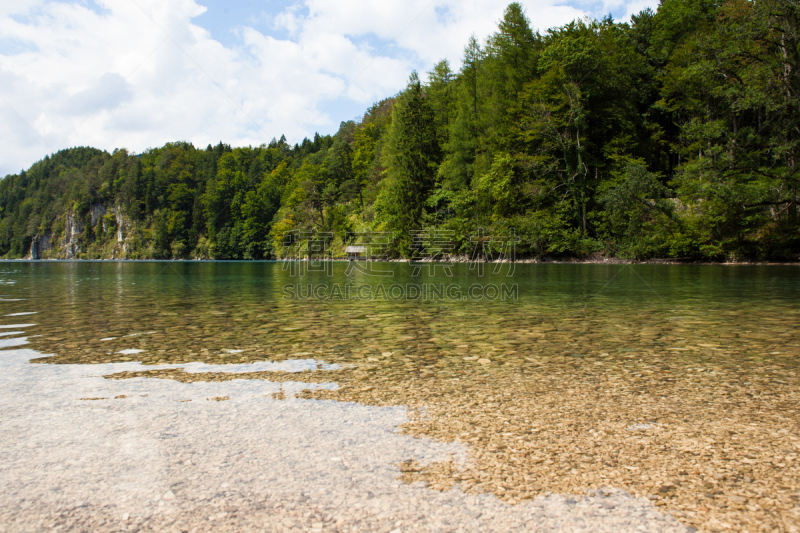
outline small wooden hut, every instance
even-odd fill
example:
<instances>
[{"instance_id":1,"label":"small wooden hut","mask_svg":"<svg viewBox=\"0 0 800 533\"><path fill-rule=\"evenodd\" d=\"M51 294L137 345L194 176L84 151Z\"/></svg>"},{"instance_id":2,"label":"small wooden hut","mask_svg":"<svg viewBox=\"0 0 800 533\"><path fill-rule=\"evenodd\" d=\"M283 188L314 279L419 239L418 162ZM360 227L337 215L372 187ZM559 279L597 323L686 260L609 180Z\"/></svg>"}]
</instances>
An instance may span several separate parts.
<instances>
[{"instance_id":1,"label":"small wooden hut","mask_svg":"<svg viewBox=\"0 0 800 533\"><path fill-rule=\"evenodd\" d=\"M363 258L363 256L366 252L366 246L347 246L345 250L349 260L352 261L358 260Z\"/></svg>"}]
</instances>

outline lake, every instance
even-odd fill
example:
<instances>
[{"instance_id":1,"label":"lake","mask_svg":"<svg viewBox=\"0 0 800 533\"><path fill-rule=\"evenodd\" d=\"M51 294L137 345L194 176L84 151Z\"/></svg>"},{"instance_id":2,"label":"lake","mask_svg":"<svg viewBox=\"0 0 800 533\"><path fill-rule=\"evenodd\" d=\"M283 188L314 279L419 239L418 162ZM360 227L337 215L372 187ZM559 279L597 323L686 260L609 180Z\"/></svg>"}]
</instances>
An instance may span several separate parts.
<instances>
[{"instance_id":1,"label":"lake","mask_svg":"<svg viewBox=\"0 0 800 533\"><path fill-rule=\"evenodd\" d=\"M211 262L14 262L0 263L2 370L0 381L0 457L3 461L0 521L8 531L69 527L94 529L207 530L252 528L342 530L574 529L670 531L768 527L788 531L800 521L799 438L800 272L796 266L726 266L593 264L470 264Z\"/></svg>"}]
</instances>

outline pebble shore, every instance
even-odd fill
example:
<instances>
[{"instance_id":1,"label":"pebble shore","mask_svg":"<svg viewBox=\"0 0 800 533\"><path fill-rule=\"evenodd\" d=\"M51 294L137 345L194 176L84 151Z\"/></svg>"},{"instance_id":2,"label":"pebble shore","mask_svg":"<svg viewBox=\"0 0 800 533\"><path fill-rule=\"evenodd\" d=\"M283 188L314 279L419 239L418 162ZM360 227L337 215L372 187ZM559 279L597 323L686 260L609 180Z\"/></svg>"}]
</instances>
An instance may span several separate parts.
<instances>
[{"instance_id":1,"label":"pebble shore","mask_svg":"<svg viewBox=\"0 0 800 533\"><path fill-rule=\"evenodd\" d=\"M692 531L645 499L632 497L618 488L606 487L577 495L548 494L513 506L490 494L466 494L457 486L445 492L432 491L423 482L403 483L400 464L411 459L422 464L464 463L468 456L464 445L404 435L397 428L408 420L406 408L366 406L355 403L294 399L294 392L309 388L309 384L258 380L183 383L158 379L106 380L101 375L141 368L137 363L86 365L31 365L27 361L41 354L24 348L5 351L0 363L0 472L0 533L46 531L380 531L508 531L677 532ZM288 400L273 399L278 392Z\"/></svg>"}]
</instances>

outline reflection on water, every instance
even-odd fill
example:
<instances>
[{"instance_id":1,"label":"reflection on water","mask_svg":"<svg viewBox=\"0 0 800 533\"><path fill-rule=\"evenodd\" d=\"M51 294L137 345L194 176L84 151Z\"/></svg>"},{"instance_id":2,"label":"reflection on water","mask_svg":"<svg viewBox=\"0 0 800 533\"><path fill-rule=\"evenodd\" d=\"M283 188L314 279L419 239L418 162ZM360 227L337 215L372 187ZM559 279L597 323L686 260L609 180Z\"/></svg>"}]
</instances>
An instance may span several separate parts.
<instances>
[{"instance_id":1,"label":"reflection on water","mask_svg":"<svg viewBox=\"0 0 800 533\"><path fill-rule=\"evenodd\" d=\"M446 490L456 482L468 491L491 492L512 503L550 491L578 493L608 484L651 498L686 523L707 528L765 523L784 529L798 519L798 356L800 352L800 280L796 267L726 267L595 265L517 265L513 276L479 276L465 265L455 268L454 277L412 278L406 265L394 264L390 284L428 283L468 287L477 283L517 283L518 300L349 300L285 299L284 284L377 286L387 280L360 274L345 276L346 264L336 264L330 277L318 272L300 280L276 263L15 263L2 277L17 284L4 289L4 314L37 313L34 324L9 324L5 327L25 330L31 348L52 355L33 362L71 364L144 363L107 374L114 379L149 377L208 383L245 379L337 385L298 393L304 397L412 408L414 415L403 431L469 445L470 461L422 464L412 459L402 464L403 479Z\"/></svg>"}]
</instances>

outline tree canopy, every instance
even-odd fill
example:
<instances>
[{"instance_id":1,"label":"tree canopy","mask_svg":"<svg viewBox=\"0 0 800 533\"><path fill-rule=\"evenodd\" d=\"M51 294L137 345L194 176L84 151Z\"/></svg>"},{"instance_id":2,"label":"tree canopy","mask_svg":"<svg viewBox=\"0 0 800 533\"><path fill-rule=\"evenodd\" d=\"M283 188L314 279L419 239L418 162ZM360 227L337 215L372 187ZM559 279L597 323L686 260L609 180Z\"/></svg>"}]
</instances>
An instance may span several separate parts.
<instances>
[{"instance_id":1,"label":"tree canopy","mask_svg":"<svg viewBox=\"0 0 800 533\"><path fill-rule=\"evenodd\" d=\"M798 225L798 182L800 178L800 7L784 0L663 0L656 11L646 9L624 24L610 19L577 21L541 32L534 29L519 3L509 4L493 35L467 42L458 72L442 60L422 79L414 72L403 91L371 106L360 120L343 122L335 135L317 136L290 147L284 137L257 147L232 148L222 143L202 149L180 141L134 155L121 148L112 153L81 147L59 152L0 182L0 256L22 257L45 238L54 257L77 226L80 257L261 259L285 255L285 235L293 231L341 250L362 231L392 235L391 254L408 256L412 231L444 231L453 238L455 252L467 253L475 235L516 233L519 253L552 257L598 254L638 259L678 257L702 260L797 259L800 253Z\"/></svg>"}]
</instances>

